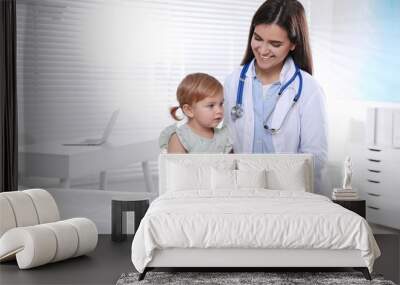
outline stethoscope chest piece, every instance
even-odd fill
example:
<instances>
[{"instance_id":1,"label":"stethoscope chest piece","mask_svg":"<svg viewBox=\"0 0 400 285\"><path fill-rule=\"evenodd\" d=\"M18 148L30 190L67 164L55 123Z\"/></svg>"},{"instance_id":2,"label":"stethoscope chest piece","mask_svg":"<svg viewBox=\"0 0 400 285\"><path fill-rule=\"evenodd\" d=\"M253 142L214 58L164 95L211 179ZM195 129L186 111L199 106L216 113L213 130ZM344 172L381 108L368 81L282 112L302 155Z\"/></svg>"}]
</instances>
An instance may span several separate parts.
<instances>
[{"instance_id":1,"label":"stethoscope chest piece","mask_svg":"<svg viewBox=\"0 0 400 285\"><path fill-rule=\"evenodd\" d=\"M233 119L234 120L235 120L242 117L243 115L243 109L241 105L238 104L234 106L233 107L231 110L231 115Z\"/></svg>"}]
</instances>

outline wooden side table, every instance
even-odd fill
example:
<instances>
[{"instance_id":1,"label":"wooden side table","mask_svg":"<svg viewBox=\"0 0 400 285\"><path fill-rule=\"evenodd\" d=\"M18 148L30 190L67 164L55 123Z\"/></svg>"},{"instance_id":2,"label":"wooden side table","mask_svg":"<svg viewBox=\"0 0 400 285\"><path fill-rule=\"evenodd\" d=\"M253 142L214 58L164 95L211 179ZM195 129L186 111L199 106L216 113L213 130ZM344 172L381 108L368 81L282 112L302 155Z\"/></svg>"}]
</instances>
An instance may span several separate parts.
<instances>
[{"instance_id":1,"label":"wooden side table","mask_svg":"<svg viewBox=\"0 0 400 285\"><path fill-rule=\"evenodd\" d=\"M361 216L361 217L366 218L366 201L364 200L332 200L333 202L338 204L345 208L354 212Z\"/></svg>"},{"instance_id":2,"label":"wooden side table","mask_svg":"<svg viewBox=\"0 0 400 285\"><path fill-rule=\"evenodd\" d=\"M126 224L126 218L123 212L133 211L135 215L135 232L136 232L142 219L144 216L149 206L149 199L134 200L128 199L113 199L112 202L112 236L112 241L122 241L126 239L127 235L121 232L125 222Z\"/></svg>"}]
</instances>

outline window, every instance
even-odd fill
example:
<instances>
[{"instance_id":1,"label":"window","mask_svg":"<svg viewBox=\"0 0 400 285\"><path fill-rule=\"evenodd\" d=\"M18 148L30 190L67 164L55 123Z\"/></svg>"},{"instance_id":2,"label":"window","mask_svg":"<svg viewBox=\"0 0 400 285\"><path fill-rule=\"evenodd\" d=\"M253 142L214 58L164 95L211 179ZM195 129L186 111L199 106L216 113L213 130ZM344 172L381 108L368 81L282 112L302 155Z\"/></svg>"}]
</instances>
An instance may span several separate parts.
<instances>
[{"instance_id":1,"label":"window","mask_svg":"<svg viewBox=\"0 0 400 285\"><path fill-rule=\"evenodd\" d=\"M75 138L100 137L113 110L119 108L120 114L111 136L129 136L136 140L157 139L162 128L172 123L168 110L175 102L176 87L185 74L193 72L207 72L222 81L240 62L245 50L250 22L254 12L263 1L203 1L87 0L18 0L17 5L17 43L19 123L21 150L29 145L68 141ZM109 173L110 180L129 179L134 175L140 175L140 164L124 166ZM97 179L97 174L91 178L75 179L77 184Z\"/></svg>"}]
</instances>

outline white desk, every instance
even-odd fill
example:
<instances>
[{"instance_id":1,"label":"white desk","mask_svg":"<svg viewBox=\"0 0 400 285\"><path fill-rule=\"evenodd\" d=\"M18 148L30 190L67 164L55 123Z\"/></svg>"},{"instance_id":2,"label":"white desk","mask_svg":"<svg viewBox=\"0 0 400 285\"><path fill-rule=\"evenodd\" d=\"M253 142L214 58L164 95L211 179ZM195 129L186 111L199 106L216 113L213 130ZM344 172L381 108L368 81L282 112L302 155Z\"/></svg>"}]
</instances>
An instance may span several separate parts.
<instances>
[{"instance_id":1,"label":"white desk","mask_svg":"<svg viewBox=\"0 0 400 285\"><path fill-rule=\"evenodd\" d=\"M113 136L108 142L100 146L65 146L61 144L66 141L58 142L45 142L26 146L19 151L19 157L20 173L26 176L51 177L60 178L64 188L70 188L71 178L83 177L91 174L100 173L100 189L106 189L107 180L106 171L111 169L122 168L136 162L141 162L147 189L150 193L155 191L149 167L148 160L157 160L159 152L158 141L155 139L139 141L132 136Z\"/></svg>"}]
</instances>

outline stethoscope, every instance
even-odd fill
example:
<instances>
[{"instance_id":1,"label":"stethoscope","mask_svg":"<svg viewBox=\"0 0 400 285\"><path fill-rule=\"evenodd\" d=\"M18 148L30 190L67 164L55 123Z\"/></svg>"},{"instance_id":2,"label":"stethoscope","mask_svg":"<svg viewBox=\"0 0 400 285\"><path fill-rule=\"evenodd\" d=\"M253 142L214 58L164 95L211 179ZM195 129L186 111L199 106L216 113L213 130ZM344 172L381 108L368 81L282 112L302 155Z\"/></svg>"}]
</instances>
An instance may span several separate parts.
<instances>
[{"instance_id":1,"label":"stethoscope","mask_svg":"<svg viewBox=\"0 0 400 285\"><path fill-rule=\"evenodd\" d=\"M265 129L272 134L278 133L284 124L287 118L289 113L293 108L297 102L301 95L302 90L303 80L299 67L295 64L295 72L291 78L281 87L278 93L278 100L290 84L299 76L299 85L297 93L292 102L292 104L282 121L280 126L277 128L270 128L267 123L267 122L274 111L277 104L275 104L272 110L265 119L263 123ZM251 63L251 62L244 65L242 69L240 74L238 87L237 92L236 104L232 107L231 112L231 116L234 121L239 118L243 117L243 113L244 111L242 106L243 92L244 84L246 76L246 73Z\"/></svg>"}]
</instances>

